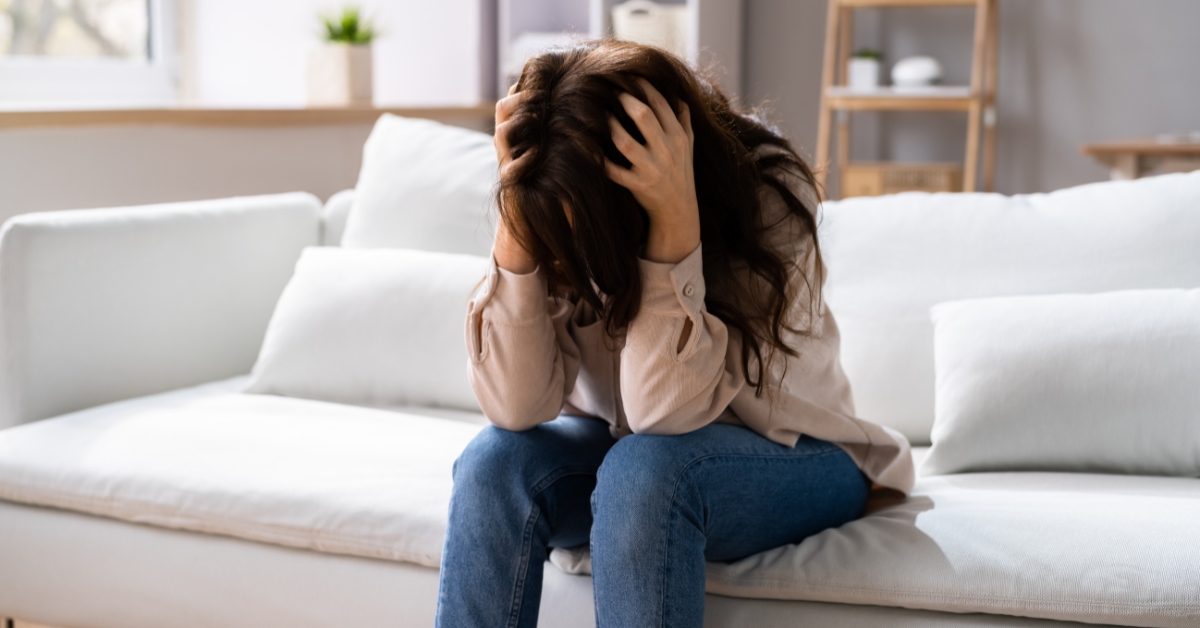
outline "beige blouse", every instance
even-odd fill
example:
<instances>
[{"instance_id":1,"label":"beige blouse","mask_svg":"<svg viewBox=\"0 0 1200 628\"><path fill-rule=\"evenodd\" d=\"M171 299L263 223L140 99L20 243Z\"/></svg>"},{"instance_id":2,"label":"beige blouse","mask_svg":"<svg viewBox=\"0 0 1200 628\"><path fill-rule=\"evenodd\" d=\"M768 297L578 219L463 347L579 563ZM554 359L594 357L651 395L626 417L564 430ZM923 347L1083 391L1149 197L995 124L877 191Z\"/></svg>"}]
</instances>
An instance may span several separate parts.
<instances>
[{"instance_id":1,"label":"beige blouse","mask_svg":"<svg viewBox=\"0 0 1200 628\"><path fill-rule=\"evenodd\" d=\"M768 382L777 382L776 390L757 396L741 368L740 336L706 310L700 246L676 265L639 260L643 288L642 305L623 338L607 339L593 308L581 299L550 297L545 276L539 270L522 276L499 268L493 259L488 275L468 309L466 330L470 381L484 414L498 427L519 431L553 420L562 412L605 419L616 438L631 434L685 434L715 421L742 425L777 443L792 447L802 434L834 443L846 451L870 479L882 486L906 493L913 487L914 471L908 441L898 432L855 417L850 384L838 360L840 337L835 318L822 304L810 337L787 336L799 357L779 356L769 367ZM797 261L793 273L799 304L809 297L800 269L815 275L809 237L775 191L765 187L761 193L770 244ZM785 177L802 196L813 200L809 188L795 177ZM679 350L686 320L692 320L690 335ZM798 305L794 316L805 316Z\"/></svg>"}]
</instances>

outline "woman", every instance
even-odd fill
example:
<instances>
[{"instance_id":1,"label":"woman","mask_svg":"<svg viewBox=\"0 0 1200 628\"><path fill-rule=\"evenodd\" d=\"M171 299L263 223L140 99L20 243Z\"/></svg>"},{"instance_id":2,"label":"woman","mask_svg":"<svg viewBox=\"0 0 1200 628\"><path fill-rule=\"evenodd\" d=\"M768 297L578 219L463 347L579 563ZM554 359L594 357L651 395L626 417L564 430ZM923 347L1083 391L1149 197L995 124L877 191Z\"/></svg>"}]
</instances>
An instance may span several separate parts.
<instances>
[{"instance_id":1,"label":"woman","mask_svg":"<svg viewBox=\"0 0 1200 628\"><path fill-rule=\"evenodd\" d=\"M819 296L824 273L816 237L817 198L811 173L785 140L759 121L735 111L719 89L661 50L628 43L601 40L543 54L528 62L513 92L497 104L495 141L500 163L499 220L490 273L469 308L466 329L471 384L492 426L482 431L458 459L441 575L438 626L535 627L548 548L591 544L597 624L602 628L700 627L703 619L705 561L731 561L841 525L860 515L872 483L906 492L914 477L907 442L894 432L855 418L850 388L838 362L839 330Z\"/></svg>"}]
</instances>

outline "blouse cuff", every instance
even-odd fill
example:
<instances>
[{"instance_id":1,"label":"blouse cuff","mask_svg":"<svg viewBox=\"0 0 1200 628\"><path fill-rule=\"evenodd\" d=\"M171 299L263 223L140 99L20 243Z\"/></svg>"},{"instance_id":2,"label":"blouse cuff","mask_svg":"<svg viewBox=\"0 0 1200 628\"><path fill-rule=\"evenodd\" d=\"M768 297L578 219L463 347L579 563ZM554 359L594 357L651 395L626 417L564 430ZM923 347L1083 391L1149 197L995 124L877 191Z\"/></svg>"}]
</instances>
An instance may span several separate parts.
<instances>
[{"instance_id":1,"label":"blouse cuff","mask_svg":"<svg viewBox=\"0 0 1200 628\"><path fill-rule=\"evenodd\" d=\"M647 312L679 314L680 308L691 318L698 317L703 307L706 289L703 275L702 248L699 244L692 252L676 264L652 262L644 259L638 259L643 286L642 309Z\"/></svg>"},{"instance_id":2,"label":"blouse cuff","mask_svg":"<svg viewBox=\"0 0 1200 628\"><path fill-rule=\"evenodd\" d=\"M486 305L486 317L496 323L508 325L520 325L535 322L546 315L547 282L540 268L525 274L519 274L500 268L493 257L490 264L481 298L476 301L475 308L481 308Z\"/></svg>"}]
</instances>

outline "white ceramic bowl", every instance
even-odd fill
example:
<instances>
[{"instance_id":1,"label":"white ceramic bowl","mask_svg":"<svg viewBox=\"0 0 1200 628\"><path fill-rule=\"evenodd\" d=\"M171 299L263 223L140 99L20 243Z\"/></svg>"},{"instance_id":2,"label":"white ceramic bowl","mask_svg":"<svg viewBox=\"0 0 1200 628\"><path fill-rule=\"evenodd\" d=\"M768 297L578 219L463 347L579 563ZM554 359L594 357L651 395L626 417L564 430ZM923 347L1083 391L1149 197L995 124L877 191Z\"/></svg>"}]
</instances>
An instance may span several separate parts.
<instances>
[{"instance_id":1,"label":"white ceramic bowl","mask_svg":"<svg viewBox=\"0 0 1200 628\"><path fill-rule=\"evenodd\" d=\"M897 62L892 69L891 76L893 84L899 87L917 87L933 85L942 79L942 66L936 59L926 56L916 56L903 59Z\"/></svg>"}]
</instances>

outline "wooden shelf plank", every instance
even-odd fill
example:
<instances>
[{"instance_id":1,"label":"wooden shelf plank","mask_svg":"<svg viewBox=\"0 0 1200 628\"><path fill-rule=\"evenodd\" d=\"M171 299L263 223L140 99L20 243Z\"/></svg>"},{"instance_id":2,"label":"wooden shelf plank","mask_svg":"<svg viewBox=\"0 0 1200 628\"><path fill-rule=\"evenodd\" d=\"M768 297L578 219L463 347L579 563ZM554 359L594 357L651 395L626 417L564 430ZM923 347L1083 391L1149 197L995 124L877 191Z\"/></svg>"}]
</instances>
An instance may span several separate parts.
<instances>
[{"instance_id":1,"label":"wooden shelf plank","mask_svg":"<svg viewBox=\"0 0 1200 628\"><path fill-rule=\"evenodd\" d=\"M829 87L827 93L831 96L844 96L884 98L962 98L971 96L971 87L964 85L953 85L949 86L937 85L921 87L905 87L883 86L868 90L856 90L843 85Z\"/></svg>"},{"instance_id":2,"label":"wooden shelf plank","mask_svg":"<svg viewBox=\"0 0 1200 628\"><path fill-rule=\"evenodd\" d=\"M911 7L946 6L974 6L977 4L976 0L837 0L842 7L853 8Z\"/></svg>"},{"instance_id":3,"label":"wooden shelf plank","mask_svg":"<svg viewBox=\"0 0 1200 628\"><path fill-rule=\"evenodd\" d=\"M459 107L327 108L169 108L18 110L0 110L0 129L40 127L134 125L220 126L308 126L354 124L371 124L384 113L417 118L448 119L475 119L490 120L494 115L494 104L484 103L474 106Z\"/></svg>"},{"instance_id":4,"label":"wooden shelf plank","mask_svg":"<svg viewBox=\"0 0 1200 628\"><path fill-rule=\"evenodd\" d=\"M826 97L832 109L855 111L909 110L914 111L968 111L973 100L970 88L963 86L937 86L926 88L916 88L900 89L886 87L868 91L852 90L843 86L834 86L827 89Z\"/></svg>"}]
</instances>

